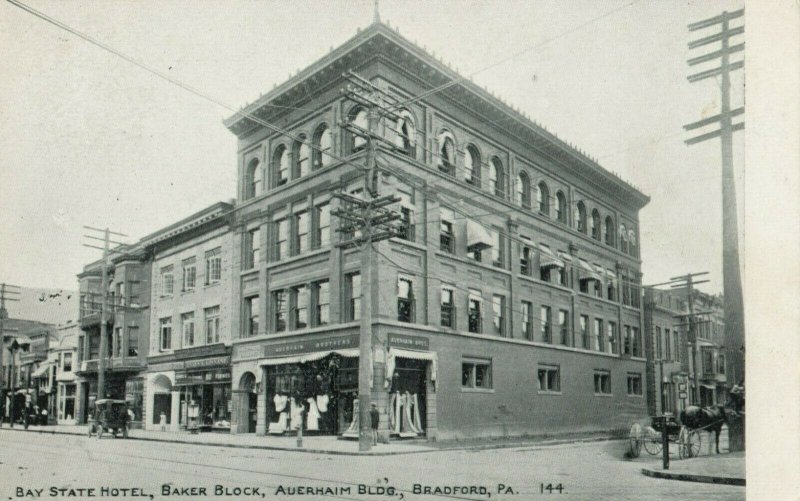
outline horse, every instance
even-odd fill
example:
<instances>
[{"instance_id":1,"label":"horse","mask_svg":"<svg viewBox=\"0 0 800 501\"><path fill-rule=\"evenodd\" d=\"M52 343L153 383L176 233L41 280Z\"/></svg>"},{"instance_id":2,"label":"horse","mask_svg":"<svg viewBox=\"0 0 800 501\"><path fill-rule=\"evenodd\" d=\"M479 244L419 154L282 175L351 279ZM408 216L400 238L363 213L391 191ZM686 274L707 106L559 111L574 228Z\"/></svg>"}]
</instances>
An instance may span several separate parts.
<instances>
[{"instance_id":1,"label":"horse","mask_svg":"<svg viewBox=\"0 0 800 501\"><path fill-rule=\"evenodd\" d=\"M706 407L689 406L684 410L680 412L679 419L681 424L685 426L690 430L697 430L702 429L709 432L713 431L715 435L716 452L720 455L719 446L719 437L721 430L723 424L728 424L728 420L725 407L721 405L714 405Z\"/></svg>"}]
</instances>

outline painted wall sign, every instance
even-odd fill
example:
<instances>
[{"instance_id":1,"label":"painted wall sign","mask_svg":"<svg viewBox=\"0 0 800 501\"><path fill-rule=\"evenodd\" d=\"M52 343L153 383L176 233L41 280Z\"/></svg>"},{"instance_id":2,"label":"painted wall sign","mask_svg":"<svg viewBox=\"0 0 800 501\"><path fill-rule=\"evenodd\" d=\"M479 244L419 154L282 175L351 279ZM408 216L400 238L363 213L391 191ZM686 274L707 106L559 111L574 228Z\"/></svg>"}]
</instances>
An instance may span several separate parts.
<instances>
[{"instance_id":1,"label":"painted wall sign","mask_svg":"<svg viewBox=\"0 0 800 501\"><path fill-rule=\"evenodd\" d=\"M264 345L264 357L292 356L291 355L308 353L320 351L332 351L341 349L354 348L358 348L359 337L358 333L353 335L330 337L304 340L300 341L276 344Z\"/></svg>"},{"instance_id":2,"label":"painted wall sign","mask_svg":"<svg viewBox=\"0 0 800 501\"><path fill-rule=\"evenodd\" d=\"M186 369L188 370L201 368L214 367L226 367L230 365L230 356L224 356L220 357L206 358L194 360L186 360L184 363Z\"/></svg>"},{"instance_id":3,"label":"painted wall sign","mask_svg":"<svg viewBox=\"0 0 800 501\"><path fill-rule=\"evenodd\" d=\"M401 348L405 348L421 350L429 350L429 339L424 337L395 334L388 334L388 341L390 346Z\"/></svg>"},{"instance_id":4,"label":"painted wall sign","mask_svg":"<svg viewBox=\"0 0 800 501\"><path fill-rule=\"evenodd\" d=\"M219 355L226 355L230 353L230 349L221 343L216 344L207 345L176 350L175 355L176 359L181 360Z\"/></svg>"}]
</instances>

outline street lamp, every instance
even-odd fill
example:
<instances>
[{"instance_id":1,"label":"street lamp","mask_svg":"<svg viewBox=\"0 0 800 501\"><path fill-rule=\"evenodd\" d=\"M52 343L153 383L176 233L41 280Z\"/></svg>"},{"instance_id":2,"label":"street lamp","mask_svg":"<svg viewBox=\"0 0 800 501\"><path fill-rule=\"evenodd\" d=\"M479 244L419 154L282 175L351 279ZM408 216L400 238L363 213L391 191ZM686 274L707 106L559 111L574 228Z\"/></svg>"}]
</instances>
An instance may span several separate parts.
<instances>
[{"instance_id":1,"label":"street lamp","mask_svg":"<svg viewBox=\"0 0 800 501\"><path fill-rule=\"evenodd\" d=\"M10 361L9 365L10 369L9 374L9 389L12 397L9 400L9 415L10 427L13 428L14 414L14 402L15 398L14 387L14 374L15 366L14 368L16 354L20 348L26 349L30 346L30 342L25 338L21 339L15 336L5 336L4 334L3 339L4 344L7 339L11 339L11 343L9 344L8 348L11 353Z\"/></svg>"}]
</instances>

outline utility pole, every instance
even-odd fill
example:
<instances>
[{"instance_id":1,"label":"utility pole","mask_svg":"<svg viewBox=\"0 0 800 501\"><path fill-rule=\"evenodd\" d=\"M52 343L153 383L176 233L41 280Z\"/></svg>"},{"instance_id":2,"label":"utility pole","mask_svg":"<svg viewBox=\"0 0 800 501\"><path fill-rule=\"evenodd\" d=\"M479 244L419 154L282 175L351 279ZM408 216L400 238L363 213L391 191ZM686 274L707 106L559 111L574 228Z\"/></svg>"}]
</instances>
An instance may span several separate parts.
<instances>
[{"instance_id":1,"label":"utility pole","mask_svg":"<svg viewBox=\"0 0 800 501\"><path fill-rule=\"evenodd\" d=\"M337 245L342 248L361 247L361 310L359 344L359 451L371 450L372 440L370 417L371 387L373 376L372 349L373 286L376 281L376 273L372 247L374 242L387 239L397 235L397 228L388 224L401 218L400 214L388 208L401 200L393 195L380 197L378 193L378 181L376 155L377 151L376 143L380 141L394 146L379 134L377 129L383 117L396 118L394 114L386 109L386 105L396 100L369 81L351 72L342 76L350 82L342 92L348 99L361 105L367 112L367 131L350 121L339 125L366 141L366 166L364 170L364 199L344 193L334 194L342 202L342 206L331 213L345 222L336 230L344 235L354 235L358 231L361 236L351 238Z\"/></svg>"},{"instance_id":2,"label":"utility pole","mask_svg":"<svg viewBox=\"0 0 800 501\"><path fill-rule=\"evenodd\" d=\"M693 385L692 400L695 404L699 403L699 386L697 366L697 340L694 317L695 317L693 293L693 287L698 284L709 282L709 280L703 280L695 281L694 277L708 274L710 272L699 272L695 273L690 273L683 276L673 277L669 280L673 281L671 288L686 289L689 310L688 321L688 341L690 345L691 355L690 360Z\"/></svg>"},{"instance_id":3,"label":"utility pole","mask_svg":"<svg viewBox=\"0 0 800 501\"><path fill-rule=\"evenodd\" d=\"M11 351L8 375L8 381L6 381L4 359L6 349L5 344L4 320L8 318L8 313L4 303L7 301L19 301L20 286L3 283L0 286L0 389L5 390L7 384L11 396L9 400L9 417L10 427L13 427L13 404L14 396L13 391L15 351ZM5 398L6 394L4 391L0 391L0 398ZM0 415L0 424L4 418Z\"/></svg>"},{"instance_id":4,"label":"utility pole","mask_svg":"<svg viewBox=\"0 0 800 501\"><path fill-rule=\"evenodd\" d=\"M744 355L745 346L743 297L739 261L737 212L732 141L733 131L744 130L744 121L734 124L732 119L744 113L744 107L731 110L730 99L730 72L744 68L744 61L730 62L731 55L744 51L744 42L731 45L731 38L744 33L744 26L730 27L730 21L744 16L744 9L731 12L725 12L712 18L690 24L688 28L690 32L720 25L720 32L693 41L688 44L689 50L715 43L720 42L720 49L688 60L690 66L712 61L719 60L720 66L691 75L687 79L692 83L709 78L720 77L721 101L721 114L683 126L687 131L718 123L720 128L685 141L687 146L718 137L721 142L723 234L723 278L725 333L725 347L728 354L729 368L729 385L738 384L744 381L745 374Z\"/></svg>"},{"instance_id":5,"label":"utility pole","mask_svg":"<svg viewBox=\"0 0 800 501\"><path fill-rule=\"evenodd\" d=\"M89 247L102 250L103 254L101 269L101 301L100 324L100 340L98 362L97 391L97 399L101 399L105 398L106 388L105 374L106 370L106 358L108 350L108 334L107 330L108 314L108 307L107 302L109 282L108 281L108 270L111 264L110 261L110 243L114 243L120 245L126 244L109 240L111 234L125 237L128 235L110 231L108 228L102 229L84 226L85 229L95 232L99 232L103 234L103 239L93 235L84 235L86 238L103 241L103 247L99 247L94 245L84 243L83 245Z\"/></svg>"}]
</instances>

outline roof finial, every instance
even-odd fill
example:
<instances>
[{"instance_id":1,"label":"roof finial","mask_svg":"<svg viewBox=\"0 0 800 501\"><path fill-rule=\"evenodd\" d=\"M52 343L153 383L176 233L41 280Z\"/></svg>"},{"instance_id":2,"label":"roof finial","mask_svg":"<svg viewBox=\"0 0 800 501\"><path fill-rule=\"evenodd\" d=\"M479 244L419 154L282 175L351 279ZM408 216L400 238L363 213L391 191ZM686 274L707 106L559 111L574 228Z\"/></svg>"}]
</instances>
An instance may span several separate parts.
<instances>
[{"instance_id":1,"label":"roof finial","mask_svg":"<svg viewBox=\"0 0 800 501\"><path fill-rule=\"evenodd\" d=\"M379 0L374 0L373 24L377 24L381 22L380 20L379 7Z\"/></svg>"}]
</instances>

